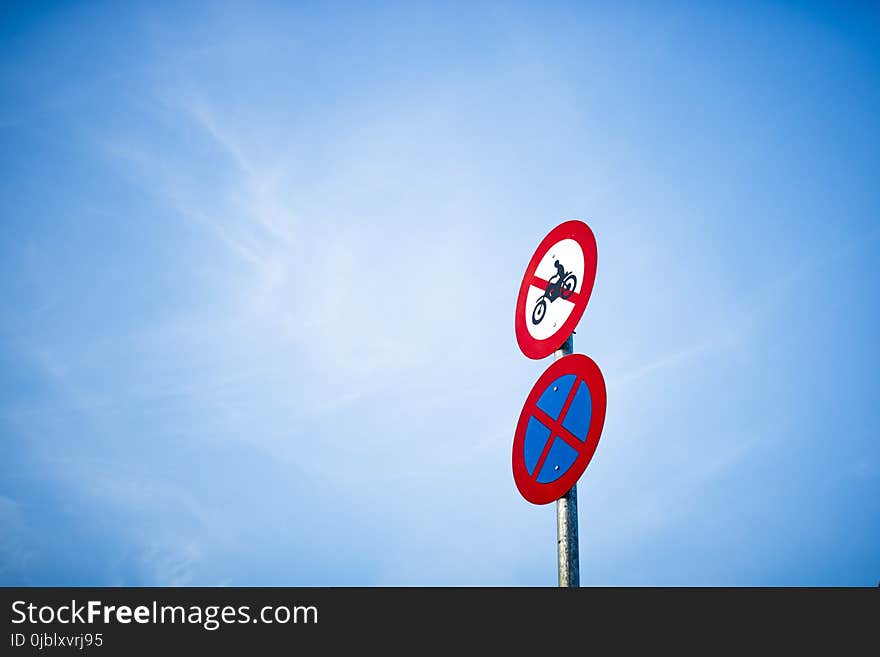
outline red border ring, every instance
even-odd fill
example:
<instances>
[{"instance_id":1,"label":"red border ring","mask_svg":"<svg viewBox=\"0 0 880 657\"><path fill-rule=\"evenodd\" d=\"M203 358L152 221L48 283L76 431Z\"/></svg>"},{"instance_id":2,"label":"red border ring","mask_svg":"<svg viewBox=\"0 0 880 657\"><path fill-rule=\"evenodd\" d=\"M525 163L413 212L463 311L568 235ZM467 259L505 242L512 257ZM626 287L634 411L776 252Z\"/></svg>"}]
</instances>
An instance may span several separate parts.
<instances>
[{"instance_id":1,"label":"red border ring","mask_svg":"<svg viewBox=\"0 0 880 657\"><path fill-rule=\"evenodd\" d=\"M512 465L514 480L519 491L526 500L534 504L546 504L560 498L575 485L589 464L596 450L604 425L607 402L605 381L599 368L591 358L582 354L571 354L553 362L535 383L524 404L516 427L512 450ZM591 417L584 445L571 467L558 480L548 483L539 483L527 472L524 455L524 439L531 412L540 396L555 379L566 374L574 374L586 383L591 395ZM554 439L552 432L548 440Z\"/></svg>"},{"instance_id":2,"label":"red border ring","mask_svg":"<svg viewBox=\"0 0 880 657\"><path fill-rule=\"evenodd\" d=\"M557 226L548 233L540 243L528 264L520 287L516 304L515 331L519 347L524 355L532 359L542 359L557 350L573 332L585 310L594 286L597 266L597 247L595 237L588 225L579 220L569 220ZM552 336L543 340L537 340L531 336L526 325L525 305L530 284L538 265L551 246L566 238L574 239L580 244L584 257L584 273L580 295L581 302L576 304L569 317Z\"/></svg>"}]
</instances>

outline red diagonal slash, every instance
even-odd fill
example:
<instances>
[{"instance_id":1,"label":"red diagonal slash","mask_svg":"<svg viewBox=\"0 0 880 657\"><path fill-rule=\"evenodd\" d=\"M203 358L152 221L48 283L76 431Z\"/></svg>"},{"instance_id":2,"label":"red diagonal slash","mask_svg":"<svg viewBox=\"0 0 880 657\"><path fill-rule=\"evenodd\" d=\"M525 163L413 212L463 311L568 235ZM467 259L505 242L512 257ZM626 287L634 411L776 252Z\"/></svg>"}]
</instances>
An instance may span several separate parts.
<instances>
[{"instance_id":1,"label":"red diagonal slash","mask_svg":"<svg viewBox=\"0 0 880 657\"><path fill-rule=\"evenodd\" d=\"M554 439L557 435L579 453L585 448L585 443L565 428L562 424L574 399L581 380L576 378L557 419L551 417L536 405L531 410L531 414L552 431L533 471L532 476L537 478L550 451Z\"/></svg>"},{"instance_id":2,"label":"red diagonal slash","mask_svg":"<svg viewBox=\"0 0 880 657\"><path fill-rule=\"evenodd\" d=\"M547 289L548 281L542 279L533 274L530 283L530 285L537 287L544 291ZM579 292L572 292L571 295L566 298L561 295L559 297L576 304L579 302L581 296Z\"/></svg>"}]
</instances>

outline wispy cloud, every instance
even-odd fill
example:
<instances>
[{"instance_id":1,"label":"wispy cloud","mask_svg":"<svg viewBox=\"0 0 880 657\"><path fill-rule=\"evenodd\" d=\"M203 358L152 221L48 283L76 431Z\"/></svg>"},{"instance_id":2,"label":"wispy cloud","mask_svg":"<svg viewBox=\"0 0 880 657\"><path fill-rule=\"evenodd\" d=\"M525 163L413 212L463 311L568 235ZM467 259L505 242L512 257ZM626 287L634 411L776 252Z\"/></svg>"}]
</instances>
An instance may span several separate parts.
<instances>
[{"instance_id":1,"label":"wispy cloud","mask_svg":"<svg viewBox=\"0 0 880 657\"><path fill-rule=\"evenodd\" d=\"M27 584L29 582L21 580L22 574L28 572L29 563L34 555L34 551L23 511L18 503L10 497L0 495L0 582L9 583Z\"/></svg>"},{"instance_id":2,"label":"wispy cloud","mask_svg":"<svg viewBox=\"0 0 880 657\"><path fill-rule=\"evenodd\" d=\"M202 557L202 553L198 545L191 541L177 541L172 543L148 543L144 548L142 559L147 571L147 579L156 586L187 586L192 585L198 581L195 569Z\"/></svg>"}]
</instances>

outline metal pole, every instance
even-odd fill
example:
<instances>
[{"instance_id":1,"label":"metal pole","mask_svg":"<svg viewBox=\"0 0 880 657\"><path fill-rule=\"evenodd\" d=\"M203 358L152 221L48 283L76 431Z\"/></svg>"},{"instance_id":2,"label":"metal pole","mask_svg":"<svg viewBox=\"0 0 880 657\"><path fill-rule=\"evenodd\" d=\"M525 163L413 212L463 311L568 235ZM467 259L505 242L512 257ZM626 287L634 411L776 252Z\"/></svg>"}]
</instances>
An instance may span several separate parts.
<instances>
[{"instance_id":1,"label":"metal pole","mask_svg":"<svg viewBox=\"0 0 880 657\"><path fill-rule=\"evenodd\" d=\"M565 495L557 500L557 538L558 560L558 587L579 588L579 550L576 483ZM554 360L558 360L573 352L573 334L566 341L554 354Z\"/></svg>"}]
</instances>

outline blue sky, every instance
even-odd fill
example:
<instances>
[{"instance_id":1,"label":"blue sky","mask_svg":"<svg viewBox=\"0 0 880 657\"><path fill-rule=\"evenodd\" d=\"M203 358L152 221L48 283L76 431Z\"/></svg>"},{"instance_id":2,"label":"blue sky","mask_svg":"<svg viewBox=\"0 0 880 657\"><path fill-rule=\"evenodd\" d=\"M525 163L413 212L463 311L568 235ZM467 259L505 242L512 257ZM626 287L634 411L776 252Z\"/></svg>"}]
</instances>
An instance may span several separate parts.
<instances>
[{"instance_id":1,"label":"blue sky","mask_svg":"<svg viewBox=\"0 0 880 657\"><path fill-rule=\"evenodd\" d=\"M609 398L604 435L578 490L583 585L876 585L880 577L880 410L877 402L880 322L880 11L866 3L212 3L6 3L0 11L0 471L0 584L14 585L556 585L555 510L523 501L509 471L512 436L522 402L549 361L529 361L517 349L512 316L520 278L536 244L554 225L573 217L589 222L597 238L599 261L595 290L574 342L603 369Z\"/></svg>"}]
</instances>

